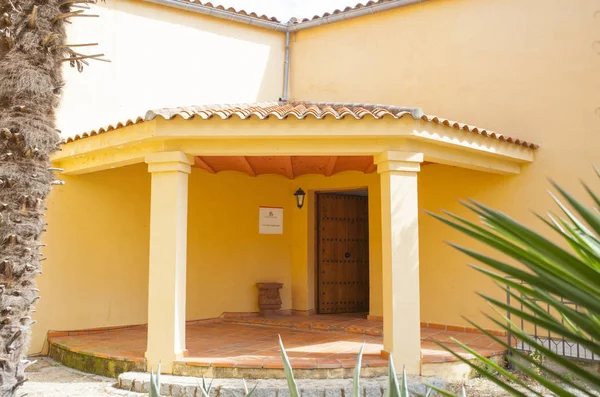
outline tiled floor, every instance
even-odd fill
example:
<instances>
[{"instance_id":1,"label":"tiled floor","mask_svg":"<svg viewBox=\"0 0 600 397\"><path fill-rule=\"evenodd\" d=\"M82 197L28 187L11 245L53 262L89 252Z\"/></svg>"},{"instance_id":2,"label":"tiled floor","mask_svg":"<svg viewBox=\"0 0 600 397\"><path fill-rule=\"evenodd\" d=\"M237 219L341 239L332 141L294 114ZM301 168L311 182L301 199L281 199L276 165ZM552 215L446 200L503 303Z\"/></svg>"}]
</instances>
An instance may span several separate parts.
<instances>
[{"instance_id":1,"label":"tiled floor","mask_svg":"<svg viewBox=\"0 0 600 397\"><path fill-rule=\"evenodd\" d=\"M387 361L379 355L382 349L382 322L354 316L283 316L266 319L257 317L227 318L217 322L200 322L187 324L186 342L189 354L183 361L189 365L198 366L259 368L282 368L277 338L281 335L293 367L301 369L353 367L361 345L365 343L363 367L387 366ZM60 345L72 351L86 353L101 357L140 362L144 357L147 332L144 326L82 334L72 333L68 335L54 336L50 338L51 343ZM433 343L434 338L457 350L462 350L449 339L454 337L486 356L500 355L504 352L501 346L482 334L427 328L421 328L422 345L423 363L437 363L457 360L453 356Z\"/></svg>"}]
</instances>

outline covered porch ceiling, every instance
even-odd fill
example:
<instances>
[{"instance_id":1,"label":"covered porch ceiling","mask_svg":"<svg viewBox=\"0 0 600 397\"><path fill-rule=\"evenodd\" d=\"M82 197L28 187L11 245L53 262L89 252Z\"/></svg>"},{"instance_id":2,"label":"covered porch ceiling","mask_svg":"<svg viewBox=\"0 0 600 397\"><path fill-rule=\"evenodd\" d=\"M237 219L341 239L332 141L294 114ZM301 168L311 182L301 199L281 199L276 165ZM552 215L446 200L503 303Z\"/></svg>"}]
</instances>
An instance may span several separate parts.
<instances>
[{"instance_id":1,"label":"covered porch ceiling","mask_svg":"<svg viewBox=\"0 0 600 397\"><path fill-rule=\"evenodd\" d=\"M269 174L280 175L292 179L307 174L315 174L327 176L346 171L357 171L367 173L373 173L376 169L372 156L195 156L194 161L194 166L210 173L216 173L224 171L238 171L253 176Z\"/></svg>"},{"instance_id":2,"label":"covered porch ceiling","mask_svg":"<svg viewBox=\"0 0 600 397\"><path fill-rule=\"evenodd\" d=\"M302 102L289 103L274 103L208 106L150 110L145 116L130 120L69 138L63 149L52 158L53 163L67 174L80 174L144 162L148 154L164 151L181 151L194 157L194 166L207 172L238 171L250 175L277 174L291 179L306 174L320 174L326 176L345 171L374 172L373 155L390 150L423 153L424 163L437 163L500 174L518 174L522 165L533 162L537 145L517 138L510 137L482 128L424 114L421 109L379 105Z\"/></svg>"}]
</instances>

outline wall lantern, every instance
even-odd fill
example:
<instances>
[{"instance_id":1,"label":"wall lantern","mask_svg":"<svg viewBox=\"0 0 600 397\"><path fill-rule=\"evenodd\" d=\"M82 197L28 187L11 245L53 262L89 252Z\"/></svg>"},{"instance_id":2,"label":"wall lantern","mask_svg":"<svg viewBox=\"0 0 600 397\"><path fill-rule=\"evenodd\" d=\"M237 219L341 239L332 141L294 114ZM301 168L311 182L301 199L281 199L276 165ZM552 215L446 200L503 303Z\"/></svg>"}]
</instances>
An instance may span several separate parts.
<instances>
[{"instance_id":1,"label":"wall lantern","mask_svg":"<svg viewBox=\"0 0 600 397\"><path fill-rule=\"evenodd\" d=\"M296 196L297 207L301 209L303 207L306 193L300 188L293 194Z\"/></svg>"}]
</instances>

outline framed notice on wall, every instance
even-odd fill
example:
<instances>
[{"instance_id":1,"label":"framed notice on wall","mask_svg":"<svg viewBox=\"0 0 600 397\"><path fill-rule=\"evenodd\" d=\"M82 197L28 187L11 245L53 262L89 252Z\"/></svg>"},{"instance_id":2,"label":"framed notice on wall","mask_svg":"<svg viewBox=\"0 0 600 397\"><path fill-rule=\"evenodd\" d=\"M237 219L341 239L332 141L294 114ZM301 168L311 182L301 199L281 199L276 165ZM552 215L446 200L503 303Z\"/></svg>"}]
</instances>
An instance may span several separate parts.
<instances>
[{"instance_id":1,"label":"framed notice on wall","mask_svg":"<svg viewBox=\"0 0 600 397\"><path fill-rule=\"evenodd\" d=\"M259 234L283 234L283 208L279 207L264 207L260 206L259 209Z\"/></svg>"}]
</instances>

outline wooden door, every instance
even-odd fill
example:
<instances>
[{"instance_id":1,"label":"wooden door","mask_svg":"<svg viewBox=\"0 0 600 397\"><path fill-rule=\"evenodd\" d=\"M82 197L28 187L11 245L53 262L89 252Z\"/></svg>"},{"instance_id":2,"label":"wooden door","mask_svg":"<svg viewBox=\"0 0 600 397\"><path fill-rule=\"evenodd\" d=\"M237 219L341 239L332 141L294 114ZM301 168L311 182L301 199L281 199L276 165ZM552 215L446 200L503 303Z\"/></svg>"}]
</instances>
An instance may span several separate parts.
<instances>
[{"instance_id":1,"label":"wooden door","mask_svg":"<svg viewBox=\"0 0 600 397\"><path fill-rule=\"evenodd\" d=\"M318 312L322 314L331 313L346 313L369 312L369 253L368 218L368 198L364 196L358 196L335 194L318 194L317 199L318 210L317 219L317 252Z\"/></svg>"}]
</instances>

